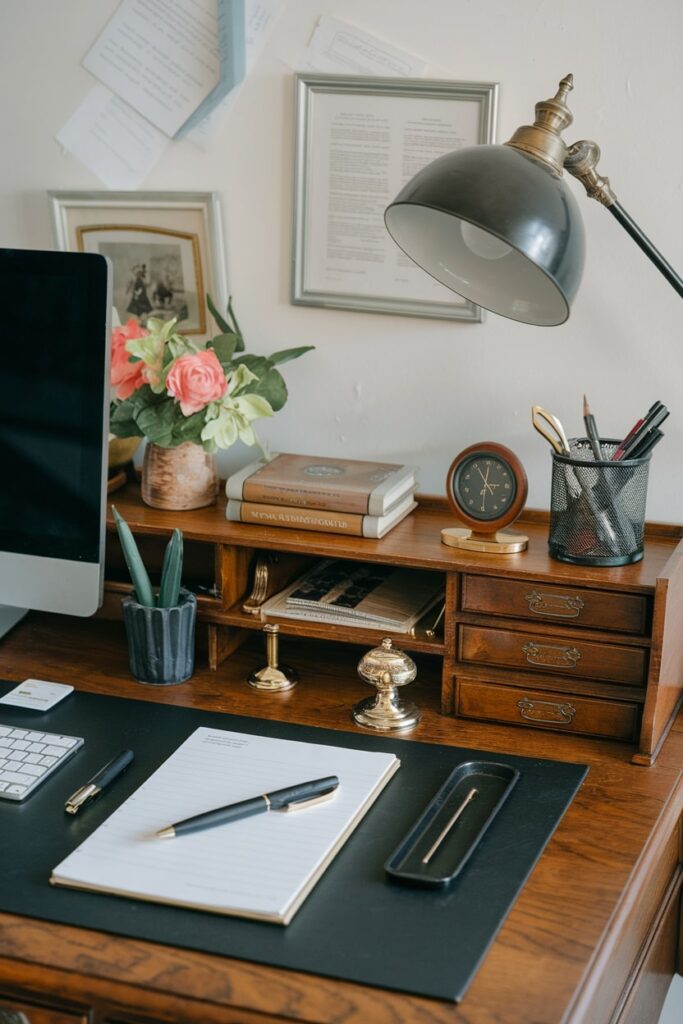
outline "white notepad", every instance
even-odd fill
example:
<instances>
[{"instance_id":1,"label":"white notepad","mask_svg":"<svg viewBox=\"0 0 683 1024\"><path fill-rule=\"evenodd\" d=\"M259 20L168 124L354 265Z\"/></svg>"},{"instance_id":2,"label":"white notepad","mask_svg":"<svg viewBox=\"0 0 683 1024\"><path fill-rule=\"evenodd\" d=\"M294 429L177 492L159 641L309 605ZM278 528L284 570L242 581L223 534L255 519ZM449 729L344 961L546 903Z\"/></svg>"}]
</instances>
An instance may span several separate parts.
<instances>
[{"instance_id":1,"label":"white notepad","mask_svg":"<svg viewBox=\"0 0 683 1024\"><path fill-rule=\"evenodd\" d=\"M52 872L51 883L67 886L287 924L401 763L393 754L264 737L199 727L148 780ZM271 812L170 840L156 839L157 830L194 815L267 792L329 775L337 775L341 782L332 801L292 813Z\"/></svg>"}]
</instances>

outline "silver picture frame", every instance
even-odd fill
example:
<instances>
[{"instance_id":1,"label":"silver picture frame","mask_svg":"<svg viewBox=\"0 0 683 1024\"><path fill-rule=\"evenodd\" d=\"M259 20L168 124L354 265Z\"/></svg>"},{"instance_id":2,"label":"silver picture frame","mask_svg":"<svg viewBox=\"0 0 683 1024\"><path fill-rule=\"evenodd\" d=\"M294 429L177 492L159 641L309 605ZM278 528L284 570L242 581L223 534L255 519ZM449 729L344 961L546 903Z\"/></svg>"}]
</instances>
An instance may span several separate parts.
<instances>
[{"instance_id":1,"label":"silver picture frame","mask_svg":"<svg viewBox=\"0 0 683 1024\"><path fill-rule=\"evenodd\" d=\"M467 145L495 142L498 83L328 75L301 73L295 76L295 152L293 208L291 300L292 304L475 322L483 320L482 308L450 291L415 265L398 248L384 228L383 212L404 184L423 166L442 153Z\"/></svg>"},{"instance_id":2,"label":"silver picture frame","mask_svg":"<svg viewBox=\"0 0 683 1024\"><path fill-rule=\"evenodd\" d=\"M228 294L220 199L216 192L48 191L48 203L55 245L60 251L99 251L113 260L114 304L121 323L133 316L143 322L146 314L166 320L178 315L183 333L205 339L212 333L206 298L209 293L220 312L227 308Z\"/></svg>"}]
</instances>

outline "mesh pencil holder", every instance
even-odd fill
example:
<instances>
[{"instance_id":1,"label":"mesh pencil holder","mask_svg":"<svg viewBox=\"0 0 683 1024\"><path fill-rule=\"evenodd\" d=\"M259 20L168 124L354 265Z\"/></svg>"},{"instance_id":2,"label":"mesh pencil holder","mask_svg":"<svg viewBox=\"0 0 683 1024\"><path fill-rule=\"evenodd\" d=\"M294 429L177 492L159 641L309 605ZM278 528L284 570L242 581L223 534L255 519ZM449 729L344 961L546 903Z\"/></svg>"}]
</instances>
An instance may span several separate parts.
<instances>
[{"instance_id":1,"label":"mesh pencil holder","mask_svg":"<svg viewBox=\"0 0 683 1024\"><path fill-rule=\"evenodd\" d=\"M588 439L570 439L570 455L559 455L553 452L549 544L549 553L556 559L577 564L601 566L617 566L639 561L643 556L643 541L650 455L637 459L608 461L620 442L602 439L601 447L605 460L595 461Z\"/></svg>"}]
</instances>

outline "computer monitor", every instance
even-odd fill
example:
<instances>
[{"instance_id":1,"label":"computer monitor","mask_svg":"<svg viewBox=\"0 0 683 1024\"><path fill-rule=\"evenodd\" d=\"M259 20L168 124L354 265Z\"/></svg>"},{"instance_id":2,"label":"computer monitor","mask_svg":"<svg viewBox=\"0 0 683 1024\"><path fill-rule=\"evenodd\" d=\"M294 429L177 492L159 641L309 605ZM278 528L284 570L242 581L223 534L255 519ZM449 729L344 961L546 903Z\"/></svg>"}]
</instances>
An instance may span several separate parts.
<instances>
[{"instance_id":1,"label":"computer monitor","mask_svg":"<svg viewBox=\"0 0 683 1024\"><path fill-rule=\"evenodd\" d=\"M96 254L0 249L0 530L0 614L0 636L30 608L84 616L94 613L102 602L107 473L111 291L111 268L106 258Z\"/></svg>"}]
</instances>

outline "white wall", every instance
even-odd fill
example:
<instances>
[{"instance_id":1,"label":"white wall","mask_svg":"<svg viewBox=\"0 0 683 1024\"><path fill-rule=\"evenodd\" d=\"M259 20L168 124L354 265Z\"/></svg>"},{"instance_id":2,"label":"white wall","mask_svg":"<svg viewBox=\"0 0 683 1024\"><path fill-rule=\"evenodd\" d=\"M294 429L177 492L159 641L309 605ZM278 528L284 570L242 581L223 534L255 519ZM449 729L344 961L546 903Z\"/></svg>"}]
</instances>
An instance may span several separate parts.
<instances>
[{"instance_id":1,"label":"white wall","mask_svg":"<svg viewBox=\"0 0 683 1024\"><path fill-rule=\"evenodd\" d=\"M652 462L648 508L650 519L683 522L683 494L679 472L683 439L681 300L610 216L572 181L585 221L589 246L585 278L567 325L537 329L490 315L481 325L290 306L288 299L293 138L292 67L321 13L332 14L427 59L429 77L500 82L499 142L532 118L534 102L554 94L559 79L571 70L576 80L570 103L575 119L567 138L595 138L602 148L601 172L608 174L621 202L679 272L683 271L683 139L681 135L683 6L680 1L576 0L285 0L283 11L218 140L206 154L186 142L174 143L143 184L146 190L217 190L223 197L229 281L249 350L265 352L293 345L316 344L316 352L283 368L290 388L290 404L261 431L273 448L419 463L421 491L440 493L453 454L476 440L496 439L518 452L530 479L529 506L547 508L550 482L550 449L530 426L530 405L538 403L558 414L570 435L581 432L581 397L586 391L604 435L622 435L656 398L673 410ZM49 189L102 189L101 183L53 139L94 82L79 62L118 4L113 0L0 0L0 154L0 245L45 248L52 245L45 192ZM221 458L222 472L251 460L253 452L240 446Z\"/></svg>"}]
</instances>

